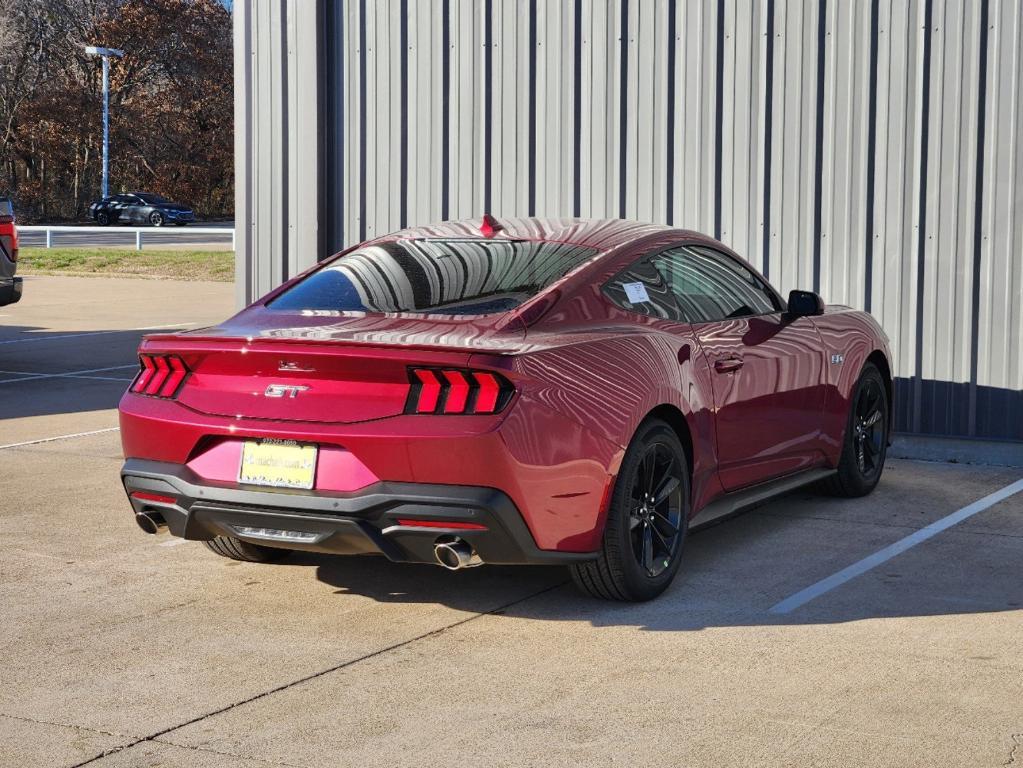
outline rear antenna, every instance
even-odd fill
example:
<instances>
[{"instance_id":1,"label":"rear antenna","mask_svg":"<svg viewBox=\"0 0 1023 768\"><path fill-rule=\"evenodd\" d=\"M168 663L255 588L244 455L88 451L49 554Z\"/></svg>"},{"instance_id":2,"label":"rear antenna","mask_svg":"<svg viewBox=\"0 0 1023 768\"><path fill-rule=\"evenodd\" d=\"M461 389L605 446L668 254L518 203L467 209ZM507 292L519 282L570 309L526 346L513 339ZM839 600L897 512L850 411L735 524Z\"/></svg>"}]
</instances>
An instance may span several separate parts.
<instances>
[{"instance_id":1,"label":"rear antenna","mask_svg":"<svg viewBox=\"0 0 1023 768\"><path fill-rule=\"evenodd\" d=\"M502 228L495 218L489 214L484 214L480 228L480 232L484 238L492 238Z\"/></svg>"}]
</instances>

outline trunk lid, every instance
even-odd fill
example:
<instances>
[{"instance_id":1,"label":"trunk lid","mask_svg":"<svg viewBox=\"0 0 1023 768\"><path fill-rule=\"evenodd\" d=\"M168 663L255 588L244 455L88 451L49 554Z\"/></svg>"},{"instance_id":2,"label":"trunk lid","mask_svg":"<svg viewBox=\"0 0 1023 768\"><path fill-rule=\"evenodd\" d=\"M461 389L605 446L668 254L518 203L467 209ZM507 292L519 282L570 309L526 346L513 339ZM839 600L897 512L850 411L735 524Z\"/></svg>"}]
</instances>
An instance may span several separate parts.
<instances>
[{"instance_id":1,"label":"trunk lid","mask_svg":"<svg viewBox=\"0 0 1023 768\"><path fill-rule=\"evenodd\" d=\"M243 314L223 325L199 331L146 337L141 351L147 354L173 353L181 356L190 372L175 399L183 405L203 414L242 418L348 424L396 416L404 412L410 389L409 366L467 367L473 351L514 351L521 343L523 331L495 332L493 319L445 323L432 319L371 316L358 318L278 316L273 324Z\"/></svg>"}]
</instances>

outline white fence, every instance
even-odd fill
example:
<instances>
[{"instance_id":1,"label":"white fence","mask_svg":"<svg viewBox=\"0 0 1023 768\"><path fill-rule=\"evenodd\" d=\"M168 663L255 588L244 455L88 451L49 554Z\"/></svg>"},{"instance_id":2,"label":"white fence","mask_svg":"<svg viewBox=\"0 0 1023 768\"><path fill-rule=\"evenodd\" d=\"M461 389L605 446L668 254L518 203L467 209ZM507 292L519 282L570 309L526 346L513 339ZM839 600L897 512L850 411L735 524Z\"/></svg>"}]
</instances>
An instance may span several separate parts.
<instances>
[{"instance_id":1,"label":"white fence","mask_svg":"<svg viewBox=\"0 0 1023 768\"><path fill-rule=\"evenodd\" d=\"M166 227L156 228L122 227L114 226L18 226L19 235L45 234L45 248L55 248L60 235L72 235L76 236L98 234L103 235L103 243L96 244L108 245L110 240L122 236L129 237L133 235L136 250L143 250L144 241L148 238L151 242L158 241L162 244L179 242L183 244L198 242L195 236L217 236L226 240L229 236L232 250L235 250L235 229L231 227ZM65 244L76 246L90 245L75 237L76 242L68 243L69 238L64 237Z\"/></svg>"}]
</instances>

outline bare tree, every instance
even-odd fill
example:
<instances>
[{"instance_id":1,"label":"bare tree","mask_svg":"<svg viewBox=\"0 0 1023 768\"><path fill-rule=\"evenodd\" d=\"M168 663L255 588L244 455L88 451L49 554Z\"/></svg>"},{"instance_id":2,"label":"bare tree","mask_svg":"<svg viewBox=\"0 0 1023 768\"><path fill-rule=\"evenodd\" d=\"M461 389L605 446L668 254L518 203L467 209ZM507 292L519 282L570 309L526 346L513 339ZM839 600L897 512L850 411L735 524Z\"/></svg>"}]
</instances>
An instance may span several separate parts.
<instances>
[{"instance_id":1,"label":"bare tree","mask_svg":"<svg viewBox=\"0 0 1023 768\"><path fill-rule=\"evenodd\" d=\"M0 189L14 195L23 218L79 218L99 185L100 63L84 54L85 44L114 45L127 51L125 58L117 62L111 72L112 127L112 180L114 189L141 188L186 199L207 215L229 214L233 205L231 31L229 12L213 0L6 0L0 12Z\"/></svg>"}]
</instances>

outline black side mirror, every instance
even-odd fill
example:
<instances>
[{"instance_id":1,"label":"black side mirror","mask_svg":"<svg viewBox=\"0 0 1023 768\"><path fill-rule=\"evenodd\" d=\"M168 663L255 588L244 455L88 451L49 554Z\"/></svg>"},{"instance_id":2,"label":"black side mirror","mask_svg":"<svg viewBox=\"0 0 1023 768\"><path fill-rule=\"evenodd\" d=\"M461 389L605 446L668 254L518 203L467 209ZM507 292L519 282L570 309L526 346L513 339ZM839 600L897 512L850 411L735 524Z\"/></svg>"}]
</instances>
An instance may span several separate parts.
<instances>
[{"instance_id":1,"label":"black side mirror","mask_svg":"<svg viewBox=\"0 0 1023 768\"><path fill-rule=\"evenodd\" d=\"M824 303L822 298L815 293L809 291L793 290L789 293L788 302L788 314L795 317L812 316L820 315L824 313Z\"/></svg>"}]
</instances>

